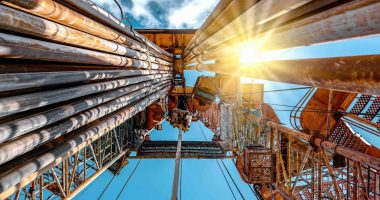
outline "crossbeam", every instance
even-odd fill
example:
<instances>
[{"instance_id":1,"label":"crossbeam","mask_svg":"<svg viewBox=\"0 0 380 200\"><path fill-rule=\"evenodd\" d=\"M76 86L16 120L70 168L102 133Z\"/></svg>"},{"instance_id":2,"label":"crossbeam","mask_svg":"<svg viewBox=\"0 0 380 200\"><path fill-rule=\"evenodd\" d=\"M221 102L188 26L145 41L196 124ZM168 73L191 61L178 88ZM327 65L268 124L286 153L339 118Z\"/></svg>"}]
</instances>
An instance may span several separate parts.
<instances>
[{"instance_id":1,"label":"crossbeam","mask_svg":"<svg viewBox=\"0 0 380 200\"><path fill-rule=\"evenodd\" d=\"M226 152L220 144L216 142L210 141L182 141L181 148L181 158L216 159L227 158ZM177 146L177 141L144 141L140 146L137 151L136 156L131 156L128 158L171 158L175 158Z\"/></svg>"}]
</instances>

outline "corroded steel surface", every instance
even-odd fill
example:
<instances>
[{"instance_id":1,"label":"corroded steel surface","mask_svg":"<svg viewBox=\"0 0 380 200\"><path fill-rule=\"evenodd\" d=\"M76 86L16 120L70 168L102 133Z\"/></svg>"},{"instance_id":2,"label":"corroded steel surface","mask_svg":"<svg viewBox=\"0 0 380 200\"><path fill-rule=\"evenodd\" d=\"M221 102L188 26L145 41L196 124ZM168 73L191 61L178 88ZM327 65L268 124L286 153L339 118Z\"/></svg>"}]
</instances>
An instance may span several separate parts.
<instances>
[{"instance_id":1,"label":"corroded steel surface","mask_svg":"<svg viewBox=\"0 0 380 200\"><path fill-rule=\"evenodd\" d=\"M233 62L227 63L204 65L198 65L197 69L201 71L209 71L238 76L245 76L260 79L282 82L331 89L348 92L352 92L368 94L380 94L380 73L377 67L380 60L380 55L369 55L367 56L333 57L333 58L306 59L294 60L285 60L269 61L250 64L237 64Z\"/></svg>"}]
</instances>

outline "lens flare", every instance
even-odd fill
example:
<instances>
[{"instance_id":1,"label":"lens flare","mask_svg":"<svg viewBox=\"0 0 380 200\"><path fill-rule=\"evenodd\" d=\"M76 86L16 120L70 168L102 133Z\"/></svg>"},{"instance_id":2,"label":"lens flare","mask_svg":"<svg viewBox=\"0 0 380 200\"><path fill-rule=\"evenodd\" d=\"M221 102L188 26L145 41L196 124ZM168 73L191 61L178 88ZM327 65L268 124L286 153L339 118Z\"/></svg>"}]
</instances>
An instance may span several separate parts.
<instances>
[{"instance_id":1,"label":"lens flare","mask_svg":"<svg viewBox=\"0 0 380 200\"><path fill-rule=\"evenodd\" d=\"M240 63L252 63L261 61L261 55L260 57L261 52L259 50L257 43L250 41L251 42L246 42L241 44L239 47L240 59Z\"/></svg>"},{"instance_id":2,"label":"lens flare","mask_svg":"<svg viewBox=\"0 0 380 200\"><path fill-rule=\"evenodd\" d=\"M250 42L245 42L240 44L238 48L239 56L241 65L242 64L252 64L260 62L267 61L280 60L286 58L287 54L288 54L290 49L283 49L272 51L263 51L260 44L256 42L248 41Z\"/></svg>"}]
</instances>

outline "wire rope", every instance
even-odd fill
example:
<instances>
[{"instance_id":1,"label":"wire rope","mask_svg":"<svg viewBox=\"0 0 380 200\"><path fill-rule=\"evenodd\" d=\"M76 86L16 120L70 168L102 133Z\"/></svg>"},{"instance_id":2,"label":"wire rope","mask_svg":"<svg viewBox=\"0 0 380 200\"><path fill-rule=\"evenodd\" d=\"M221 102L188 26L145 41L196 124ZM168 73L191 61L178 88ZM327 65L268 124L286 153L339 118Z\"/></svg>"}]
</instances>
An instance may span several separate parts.
<instances>
[{"instance_id":1,"label":"wire rope","mask_svg":"<svg viewBox=\"0 0 380 200\"><path fill-rule=\"evenodd\" d=\"M131 178L134 174L139 165L141 161L141 160L140 158L137 164L131 174L126 181L123 186L116 199L120 199L119 198L123 191L126 185L127 185Z\"/></svg>"},{"instance_id":2,"label":"wire rope","mask_svg":"<svg viewBox=\"0 0 380 200\"><path fill-rule=\"evenodd\" d=\"M107 185L103 190L101 194L98 198L98 200L100 200L103 195L104 195L105 191L106 191L113 180L115 178L116 174L113 174L113 176L110 181L109 181Z\"/></svg>"},{"instance_id":3,"label":"wire rope","mask_svg":"<svg viewBox=\"0 0 380 200\"><path fill-rule=\"evenodd\" d=\"M223 160L221 159L220 159L229 176L234 184L243 200L245 200L245 199L241 191L236 183L233 178L231 174L225 164Z\"/></svg>"}]
</instances>

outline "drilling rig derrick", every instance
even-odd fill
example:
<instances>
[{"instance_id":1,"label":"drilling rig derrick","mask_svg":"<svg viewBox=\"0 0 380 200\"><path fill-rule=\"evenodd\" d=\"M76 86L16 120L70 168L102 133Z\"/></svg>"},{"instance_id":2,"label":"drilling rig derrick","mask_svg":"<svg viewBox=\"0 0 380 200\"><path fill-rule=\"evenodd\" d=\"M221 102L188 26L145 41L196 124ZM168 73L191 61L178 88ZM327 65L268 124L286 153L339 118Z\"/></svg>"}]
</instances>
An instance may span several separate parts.
<instances>
[{"instance_id":1,"label":"drilling rig derrick","mask_svg":"<svg viewBox=\"0 0 380 200\"><path fill-rule=\"evenodd\" d=\"M0 199L19 199L22 194L26 199L73 198L106 170L117 176L131 159L176 158L175 177L178 177L180 159L192 158L207 159L232 159L241 179L246 183L254 185L255 194L262 199L380 199L380 149L375 140L380 136L380 56L376 54L337 57L279 60L274 58L262 59L269 52L366 37L380 36L380 2L376 0L261 0L241 1L221 0L199 29L134 29L89 0L1 0L0 5ZM302 85L307 91L297 104L291 107L288 126L273 104L267 103L265 96L269 91L264 88L268 81ZM214 134L211 141L182 141L182 131L188 131L196 120L201 122ZM153 130L163 130L165 121L180 130L177 141L152 141L150 134ZM186 86L185 70L193 70L214 72L215 76L200 76L193 87ZM178 179L174 179L172 198L176 199Z\"/></svg>"}]
</instances>

